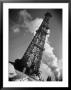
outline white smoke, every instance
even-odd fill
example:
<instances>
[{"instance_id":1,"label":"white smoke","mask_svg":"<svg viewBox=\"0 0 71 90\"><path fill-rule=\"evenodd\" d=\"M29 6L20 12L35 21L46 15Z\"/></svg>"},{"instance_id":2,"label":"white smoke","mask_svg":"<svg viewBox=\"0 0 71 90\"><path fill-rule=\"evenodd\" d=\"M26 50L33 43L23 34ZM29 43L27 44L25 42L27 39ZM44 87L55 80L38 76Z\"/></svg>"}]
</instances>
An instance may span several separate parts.
<instances>
[{"instance_id":1,"label":"white smoke","mask_svg":"<svg viewBox=\"0 0 71 90\"><path fill-rule=\"evenodd\" d=\"M55 49L52 47L51 46L49 43L48 38L47 36L45 42L44 48L45 46L45 51L43 52L42 61L45 65L47 65L51 70L53 74L54 72L55 78L59 80L60 76L61 78L62 72L62 60L58 60L58 59L55 55L53 51ZM46 68L46 70L47 70L47 69ZM50 73L50 72L49 71L49 73ZM52 76L51 75L51 77L52 77Z\"/></svg>"},{"instance_id":2,"label":"white smoke","mask_svg":"<svg viewBox=\"0 0 71 90\"><path fill-rule=\"evenodd\" d=\"M45 81L46 81L49 76L50 76L52 81L56 80L55 79L55 76L50 67L48 67L48 65L42 62L41 63L40 67L41 75L41 79Z\"/></svg>"}]
</instances>

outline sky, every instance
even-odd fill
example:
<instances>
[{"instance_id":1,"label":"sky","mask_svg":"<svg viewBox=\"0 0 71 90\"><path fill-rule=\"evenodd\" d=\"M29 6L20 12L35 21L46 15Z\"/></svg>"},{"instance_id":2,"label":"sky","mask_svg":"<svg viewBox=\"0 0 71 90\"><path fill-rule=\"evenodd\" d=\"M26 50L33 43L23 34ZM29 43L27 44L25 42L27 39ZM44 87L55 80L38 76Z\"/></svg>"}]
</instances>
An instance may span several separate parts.
<instances>
[{"instance_id":1,"label":"sky","mask_svg":"<svg viewBox=\"0 0 71 90\"><path fill-rule=\"evenodd\" d=\"M62 10L60 9L9 9L9 60L12 61L13 61L18 58L23 58L21 57L25 54L24 53L29 45L35 34L35 31L38 29L42 22L44 18L44 15L47 11L51 13L52 14L52 18L49 21L50 35L49 39L49 43L54 49L53 51L55 55L58 59L62 59Z\"/></svg>"}]
</instances>

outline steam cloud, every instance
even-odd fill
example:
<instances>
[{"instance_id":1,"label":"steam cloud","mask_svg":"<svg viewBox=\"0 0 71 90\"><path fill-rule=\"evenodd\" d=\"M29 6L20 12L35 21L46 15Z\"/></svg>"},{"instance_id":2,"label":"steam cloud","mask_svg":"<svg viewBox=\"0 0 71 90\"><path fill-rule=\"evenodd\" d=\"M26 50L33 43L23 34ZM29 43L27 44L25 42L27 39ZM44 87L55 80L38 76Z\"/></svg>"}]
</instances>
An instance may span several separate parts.
<instances>
[{"instance_id":1,"label":"steam cloud","mask_svg":"<svg viewBox=\"0 0 71 90\"><path fill-rule=\"evenodd\" d=\"M58 60L58 59L55 55L53 51L55 49L52 47L51 46L49 43L49 39L48 41L49 35L49 33L46 38L44 48L45 46L45 51L43 52L42 61L41 59L42 63L41 61L40 71L43 73L41 75L42 79L46 80L48 77L49 76L51 76L51 79L54 80L57 78L57 79L61 79L59 78L62 77L62 60ZM22 10L21 12L20 10L19 16L20 14L19 21L19 22L23 24L16 25L14 25L18 27L16 28L21 28L19 27L28 28L25 30L27 30L34 34L35 36L36 31L39 27L41 24L43 20L42 18L38 18L34 19L32 17L26 10ZM18 29L15 30L17 31Z\"/></svg>"}]
</instances>

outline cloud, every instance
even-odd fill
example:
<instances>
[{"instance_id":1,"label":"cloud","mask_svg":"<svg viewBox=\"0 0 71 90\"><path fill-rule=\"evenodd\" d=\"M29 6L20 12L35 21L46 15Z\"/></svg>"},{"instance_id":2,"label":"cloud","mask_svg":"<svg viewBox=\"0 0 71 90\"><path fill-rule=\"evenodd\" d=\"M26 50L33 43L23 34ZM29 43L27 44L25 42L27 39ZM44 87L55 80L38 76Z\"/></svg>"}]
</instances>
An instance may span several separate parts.
<instances>
[{"instance_id":1,"label":"cloud","mask_svg":"<svg viewBox=\"0 0 71 90\"><path fill-rule=\"evenodd\" d=\"M41 24L43 20L42 18L38 18L38 17L34 19L33 18L30 13L27 12L27 10L22 10L19 12L19 16L18 23L16 23L10 28L12 29L14 33L20 32L22 27L22 31L23 30L27 32L29 32L35 34L35 32L39 27Z\"/></svg>"},{"instance_id":2,"label":"cloud","mask_svg":"<svg viewBox=\"0 0 71 90\"><path fill-rule=\"evenodd\" d=\"M25 23L27 20L27 22L31 20L32 20L32 18L31 14L26 11L28 10L21 10L19 13L20 17L19 20L22 19L23 19Z\"/></svg>"},{"instance_id":3,"label":"cloud","mask_svg":"<svg viewBox=\"0 0 71 90\"><path fill-rule=\"evenodd\" d=\"M41 24L43 20L44 19L38 18L35 19L31 21L31 22L26 24L26 26L27 26L29 31L35 35L36 31L37 29L38 31L38 29Z\"/></svg>"},{"instance_id":4,"label":"cloud","mask_svg":"<svg viewBox=\"0 0 71 90\"><path fill-rule=\"evenodd\" d=\"M28 10L24 10L20 11L20 19L18 20L22 21L20 20L22 17L23 22L21 26L27 28L28 32L29 30L30 32L35 34L35 32L39 27L41 24L43 20L42 18L38 18L32 19L33 17L26 11Z\"/></svg>"},{"instance_id":5,"label":"cloud","mask_svg":"<svg viewBox=\"0 0 71 90\"><path fill-rule=\"evenodd\" d=\"M13 29L14 33L19 33L20 31L21 30L17 27L18 28Z\"/></svg>"},{"instance_id":6,"label":"cloud","mask_svg":"<svg viewBox=\"0 0 71 90\"><path fill-rule=\"evenodd\" d=\"M49 43L48 37L46 37L45 43L44 48L45 46L45 49L42 56L42 63L44 63L45 68L46 66L51 69L49 70L51 71L47 71L47 68L46 69L47 72L46 77L51 73L52 73L52 76L50 77L54 77L55 80L57 78L58 80L61 76L62 78L62 60L58 60L58 59L55 55L53 51L55 49L52 47L51 46ZM42 70L42 75L44 73ZM41 67L43 68L42 64Z\"/></svg>"},{"instance_id":7,"label":"cloud","mask_svg":"<svg viewBox=\"0 0 71 90\"><path fill-rule=\"evenodd\" d=\"M50 77L51 75L51 80L54 81L55 79L54 73L52 71L50 67L47 66L49 65L42 63L44 62L41 62L40 69L41 73L42 71L41 76L42 80L45 80L46 81L49 75Z\"/></svg>"}]
</instances>

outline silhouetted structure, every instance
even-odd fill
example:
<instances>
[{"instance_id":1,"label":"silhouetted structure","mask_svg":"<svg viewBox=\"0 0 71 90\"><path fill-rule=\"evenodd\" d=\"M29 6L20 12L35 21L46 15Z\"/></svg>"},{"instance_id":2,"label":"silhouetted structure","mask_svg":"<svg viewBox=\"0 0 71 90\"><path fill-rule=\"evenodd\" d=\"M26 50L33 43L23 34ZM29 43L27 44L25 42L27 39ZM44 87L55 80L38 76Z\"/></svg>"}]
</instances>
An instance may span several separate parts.
<instances>
[{"instance_id":1,"label":"silhouetted structure","mask_svg":"<svg viewBox=\"0 0 71 90\"><path fill-rule=\"evenodd\" d=\"M42 23L39 28L36 32L36 33L29 46L24 54L24 55L21 60L15 60L15 65L13 62L13 64L15 68L16 69L23 72L28 75L32 77L35 76L33 77L37 76L40 77L40 71L39 70L42 57L43 51L44 51L44 47L46 36L48 33L49 26L48 28L48 26L49 20L51 16L51 14L50 13L46 13L45 16L45 17Z\"/></svg>"},{"instance_id":2,"label":"silhouetted structure","mask_svg":"<svg viewBox=\"0 0 71 90\"><path fill-rule=\"evenodd\" d=\"M49 76L48 75L47 81L51 81L51 77Z\"/></svg>"},{"instance_id":3,"label":"silhouetted structure","mask_svg":"<svg viewBox=\"0 0 71 90\"><path fill-rule=\"evenodd\" d=\"M62 81L62 75L59 76L61 77L55 77L55 81Z\"/></svg>"}]
</instances>

